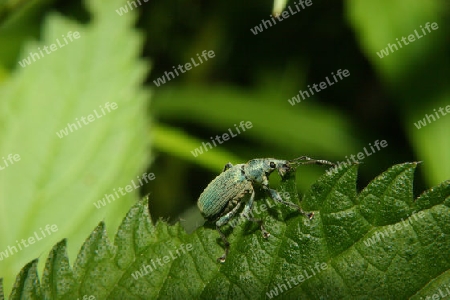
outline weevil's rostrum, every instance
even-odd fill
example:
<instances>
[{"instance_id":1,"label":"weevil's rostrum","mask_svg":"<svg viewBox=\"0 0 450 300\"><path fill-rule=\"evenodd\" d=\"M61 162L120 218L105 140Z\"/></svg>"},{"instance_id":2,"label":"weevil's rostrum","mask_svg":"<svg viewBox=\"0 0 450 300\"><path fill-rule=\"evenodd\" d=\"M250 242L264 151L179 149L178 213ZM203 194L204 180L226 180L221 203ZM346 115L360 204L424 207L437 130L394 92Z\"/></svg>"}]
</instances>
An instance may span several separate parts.
<instances>
[{"instance_id":1,"label":"weevil's rostrum","mask_svg":"<svg viewBox=\"0 0 450 300\"><path fill-rule=\"evenodd\" d=\"M280 176L284 177L287 172L293 167L300 164L318 164L335 165L327 160L315 160L305 156L291 160L282 160L270 158L254 159L249 161L245 164L232 165L231 163L226 164L222 173L217 176L205 189L198 199L198 207L205 218L212 221L215 221L216 227L225 245L225 253L217 260L220 262L225 262L229 249L229 244L220 227L226 224L236 215L240 208L245 195L250 194L250 199L246 202L241 215L250 221L259 223L264 238L270 237L270 233L266 231L262 220L251 218L252 210L255 199L254 187L260 187L267 192L272 199L283 204L291 207L312 219L312 214L305 214L299 206L291 202L284 201L276 190L269 188L269 183L268 178L273 171L277 170Z\"/></svg>"}]
</instances>

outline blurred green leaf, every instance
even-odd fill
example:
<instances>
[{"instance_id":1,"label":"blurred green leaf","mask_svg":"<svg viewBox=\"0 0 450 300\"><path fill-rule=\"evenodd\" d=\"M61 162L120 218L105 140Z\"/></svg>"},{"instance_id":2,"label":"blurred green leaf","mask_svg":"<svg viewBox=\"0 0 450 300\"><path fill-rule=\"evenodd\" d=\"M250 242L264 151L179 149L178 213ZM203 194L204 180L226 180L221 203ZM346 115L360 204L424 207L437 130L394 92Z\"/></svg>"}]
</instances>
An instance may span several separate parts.
<instances>
[{"instance_id":1,"label":"blurred green leaf","mask_svg":"<svg viewBox=\"0 0 450 300\"><path fill-rule=\"evenodd\" d=\"M178 224L170 226L160 221L153 225L148 212L148 198L138 202L129 212L119 229L113 245L109 242L103 221L83 244L73 269L69 268L65 241L58 243L49 254L41 285L37 280L36 261L29 263L18 276L11 299L74 299L88 294L100 299L263 299L279 296L283 299L310 299L325 298L342 299L369 298L390 299L394 294L396 299L417 299L433 294L450 282L448 251L450 244L450 180L422 194L415 202L412 195L413 173L417 163L406 163L394 166L376 178L358 195L356 191L356 165L344 167L322 177L305 196L304 207L315 211L315 216L311 221L288 208L272 204L266 213L255 213L264 219L266 228L272 235L264 240L257 226L246 223L237 225L229 236L231 244L230 254L224 264L217 263L215 259L223 253L223 249L218 243L218 232L212 228L200 228L188 236ZM295 173L291 172L283 181L280 192L296 200Z\"/></svg>"},{"instance_id":2,"label":"blurred green leaf","mask_svg":"<svg viewBox=\"0 0 450 300\"><path fill-rule=\"evenodd\" d=\"M316 156L326 153L342 157L358 148L358 143L351 134L350 125L345 121L345 117L335 111L312 105L302 105L302 103L292 106L288 103L288 99L280 99L276 102L261 93L250 93L241 91L231 87L177 87L171 86L164 89L158 89L154 101L154 108L160 117L169 120L181 120L219 130L218 135L233 129L242 121L250 121L253 127L241 133L238 137L262 142L276 149L288 150L297 156L304 155ZM204 140L209 141L209 137Z\"/></svg>"},{"instance_id":3,"label":"blurred green leaf","mask_svg":"<svg viewBox=\"0 0 450 300\"><path fill-rule=\"evenodd\" d=\"M149 95L141 87L149 66L138 58L142 47L142 37L132 28L135 18L134 11L119 17L114 10L126 2L120 1L91 1L87 2L93 21L85 26L56 14L48 15L43 26L41 42L28 43L20 59L25 59L29 54L59 41L63 46L24 67L17 66L17 70L0 86L0 128L2 139L0 146L0 157L6 157L10 154L20 154L20 160L0 171L0 269L6 288L12 284L14 276L23 264L38 254L47 252L54 243L64 237L71 238L73 253L99 220L106 219L113 226L118 226L118 217L124 214L136 198L136 190L123 196L119 200L98 209L94 206L94 202L128 184L148 166L149 139L144 139L149 129L146 105ZM8 252L8 247L17 247L17 240L32 238L37 232L41 239L17 252ZM79 121L82 126L60 139L57 134L67 126ZM57 225L57 231L43 239L40 227L53 224ZM68 37L68 32L81 34L79 38L65 44L63 36ZM117 104L117 109L102 113L102 109L107 102ZM80 119L98 113L91 123L83 123Z\"/></svg>"},{"instance_id":4,"label":"blurred green leaf","mask_svg":"<svg viewBox=\"0 0 450 300\"><path fill-rule=\"evenodd\" d=\"M435 111L450 104L450 88L445 79L450 71L450 62L448 58L449 49L445 47L447 33L446 28L449 12L446 3L442 1L397 0L393 1L361 1L347 0L347 8L348 18L356 34L365 54L379 74L380 80L388 87L399 110L399 114L403 119L404 130L409 138L418 159L424 161L423 170L428 184L434 185L443 180L450 178L450 158L448 151L450 144L450 137L448 130L450 123L450 118L439 114L442 117L418 129L415 124L424 119L426 114L434 116ZM400 47L397 41L412 34L415 35L415 29L421 38ZM424 35L422 29L426 23L436 23L438 28ZM388 44L394 44L397 50L392 45L393 52L383 58L379 56L381 50L389 50Z\"/></svg>"},{"instance_id":5,"label":"blurred green leaf","mask_svg":"<svg viewBox=\"0 0 450 300\"><path fill-rule=\"evenodd\" d=\"M422 60L426 54L436 48L437 44L441 42L435 36L439 35L439 31L430 33L422 38L402 47L398 47L396 38L400 39L414 33L414 30L421 32L420 26L428 22L436 22L440 23L446 10L444 2L440 1L400 0L367 1L347 0L346 2L348 18L358 38L361 47L367 57L379 73L381 80L392 85L400 80L409 72L415 72L414 68L415 62ZM387 47L389 43L397 45L398 50L381 59L376 53ZM400 12L407 17L399 16Z\"/></svg>"},{"instance_id":6,"label":"blurred green leaf","mask_svg":"<svg viewBox=\"0 0 450 300\"><path fill-rule=\"evenodd\" d=\"M156 150L170 154L195 164L198 164L204 168L215 172L222 169L227 162L235 161L236 163L240 159L233 155L222 148L214 149L214 151L206 151L202 154L200 154L201 158L192 154L195 150L197 148L202 146L202 141L195 138L182 131L162 124L159 124L153 128L152 134L154 135L154 139L153 143Z\"/></svg>"},{"instance_id":7,"label":"blurred green leaf","mask_svg":"<svg viewBox=\"0 0 450 300\"><path fill-rule=\"evenodd\" d=\"M424 161L424 166L427 176L427 182L432 183L436 183L446 178L450 178L450 157L449 153L450 145L450 136L449 132L450 126L450 112L445 116L438 112L441 107L445 113L447 106L450 110L450 89L449 94L444 96L442 100L427 106L429 110L424 113L424 111L412 110L407 117L405 124L407 129L407 133L411 140L415 150L420 158ZM435 116L437 111L439 117Z\"/></svg>"}]
</instances>

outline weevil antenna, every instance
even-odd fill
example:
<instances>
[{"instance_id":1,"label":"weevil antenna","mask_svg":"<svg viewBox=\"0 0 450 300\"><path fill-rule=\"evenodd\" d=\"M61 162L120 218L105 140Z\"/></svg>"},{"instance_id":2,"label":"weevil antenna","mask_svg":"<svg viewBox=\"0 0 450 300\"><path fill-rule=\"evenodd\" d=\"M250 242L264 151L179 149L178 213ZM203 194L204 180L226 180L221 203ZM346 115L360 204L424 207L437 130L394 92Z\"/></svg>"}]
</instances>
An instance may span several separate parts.
<instances>
[{"instance_id":1,"label":"weevil antenna","mask_svg":"<svg viewBox=\"0 0 450 300\"><path fill-rule=\"evenodd\" d=\"M325 160L319 160L313 159L309 157L305 156L301 156L301 157L296 158L289 161L290 163L295 165L306 164L314 164L327 165L336 166L335 164L329 161Z\"/></svg>"}]
</instances>

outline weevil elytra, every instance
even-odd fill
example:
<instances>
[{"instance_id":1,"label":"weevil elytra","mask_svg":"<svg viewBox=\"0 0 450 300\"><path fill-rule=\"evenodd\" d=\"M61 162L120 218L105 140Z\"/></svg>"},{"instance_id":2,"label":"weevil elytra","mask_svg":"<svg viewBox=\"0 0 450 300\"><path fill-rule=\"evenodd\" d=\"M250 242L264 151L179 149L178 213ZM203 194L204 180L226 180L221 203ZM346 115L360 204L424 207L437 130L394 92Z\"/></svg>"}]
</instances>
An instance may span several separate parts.
<instances>
[{"instance_id":1,"label":"weevil elytra","mask_svg":"<svg viewBox=\"0 0 450 300\"><path fill-rule=\"evenodd\" d=\"M255 187L260 187L267 192L270 198L285 205L292 207L310 219L313 217L313 214L307 214L297 205L291 202L284 201L276 190L269 188L269 183L268 178L273 171L277 170L280 176L282 177L295 166L301 164L313 164L332 165L336 165L326 160L317 160L304 156L291 160L282 160L270 158L253 159L244 164L233 165L227 162L222 172L213 181L212 180L199 197L197 204L202 214L207 220L214 221L217 229L225 246L225 251L223 255L217 259L220 263L224 263L228 254L230 245L220 227L228 223L237 213L242 204L242 200L246 194L250 194L250 199L246 202L241 214L241 216L252 222L256 222L260 226L263 237L268 238L271 234L266 231L262 220L251 218L253 206L255 199Z\"/></svg>"}]
</instances>

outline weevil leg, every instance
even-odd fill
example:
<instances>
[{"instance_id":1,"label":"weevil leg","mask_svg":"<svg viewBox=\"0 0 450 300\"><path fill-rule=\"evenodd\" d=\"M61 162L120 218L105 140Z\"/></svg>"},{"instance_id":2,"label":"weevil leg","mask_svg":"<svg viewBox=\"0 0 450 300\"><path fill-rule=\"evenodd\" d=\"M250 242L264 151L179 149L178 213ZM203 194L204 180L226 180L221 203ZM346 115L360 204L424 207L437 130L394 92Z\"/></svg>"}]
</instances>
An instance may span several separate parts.
<instances>
[{"instance_id":1,"label":"weevil leg","mask_svg":"<svg viewBox=\"0 0 450 300\"><path fill-rule=\"evenodd\" d=\"M328 165L335 166L335 164L329 161L325 160L319 160L313 159L309 157L305 156L298 157L300 158L295 159L295 161L300 160L306 160L302 162L298 162L298 163L303 164L313 164Z\"/></svg>"},{"instance_id":2,"label":"weevil leg","mask_svg":"<svg viewBox=\"0 0 450 300\"><path fill-rule=\"evenodd\" d=\"M222 256L217 259L218 262L223 263L224 263L228 254L230 245L226 237L222 231L221 232L220 227L228 223L233 217L241 206L241 202L238 202L236 206L229 212L223 216L219 218L216 222L216 228L220 235L225 247L225 252Z\"/></svg>"},{"instance_id":3,"label":"weevil leg","mask_svg":"<svg viewBox=\"0 0 450 300\"><path fill-rule=\"evenodd\" d=\"M297 210L302 214L310 219L312 219L314 215L313 213L306 213L297 205L293 203L289 202L283 200L280 195L276 190L272 189L271 189L267 186L263 186L263 187L267 192L268 190L269 195L273 200L283 204L287 206L289 206Z\"/></svg>"},{"instance_id":4,"label":"weevil leg","mask_svg":"<svg viewBox=\"0 0 450 300\"><path fill-rule=\"evenodd\" d=\"M229 162L224 166L224 168L222 172L223 172L231 168L232 167L234 166Z\"/></svg>"},{"instance_id":5,"label":"weevil leg","mask_svg":"<svg viewBox=\"0 0 450 300\"><path fill-rule=\"evenodd\" d=\"M270 233L266 231L263 222L264 221L260 219L256 219L250 216L254 215L252 214L253 206L255 196L255 192L252 188L252 193L250 199L246 204L241 215L242 216L246 218L247 220L258 223L261 229L262 234L264 238L268 238L270 235Z\"/></svg>"},{"instance_id":6,"label":"weevil leg","mask_svg":"<svg viewBox=\"0 0 450 300\"><path fill-rule=\"evenodd\" d=\"M229 243L226 237L222 231L221 231L219 226L216 225L216 228L220 235L225 247L225 251L223 255L221 257L217 258L217 261L221 263L224 263L228 254L230 244Z\"/></svg>"}]
</instances>

